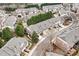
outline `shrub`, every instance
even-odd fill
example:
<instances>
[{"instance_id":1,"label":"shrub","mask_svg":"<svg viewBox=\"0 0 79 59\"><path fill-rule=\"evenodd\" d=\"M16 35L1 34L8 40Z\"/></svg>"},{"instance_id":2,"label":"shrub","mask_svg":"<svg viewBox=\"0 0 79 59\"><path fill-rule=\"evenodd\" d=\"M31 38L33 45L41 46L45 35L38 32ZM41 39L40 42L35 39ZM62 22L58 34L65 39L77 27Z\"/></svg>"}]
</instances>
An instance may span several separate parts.
<instances>
[{"instance_id":1,"label":"shrub","mask_svg":"<svg viewBox=\"0 0 79 59\"><path fill-rule=\"evenodd\" d=\"M5 43L3 42L1 38L0 39L0 48L2 48L3 47Z\"/></svg>"}]
</instances>

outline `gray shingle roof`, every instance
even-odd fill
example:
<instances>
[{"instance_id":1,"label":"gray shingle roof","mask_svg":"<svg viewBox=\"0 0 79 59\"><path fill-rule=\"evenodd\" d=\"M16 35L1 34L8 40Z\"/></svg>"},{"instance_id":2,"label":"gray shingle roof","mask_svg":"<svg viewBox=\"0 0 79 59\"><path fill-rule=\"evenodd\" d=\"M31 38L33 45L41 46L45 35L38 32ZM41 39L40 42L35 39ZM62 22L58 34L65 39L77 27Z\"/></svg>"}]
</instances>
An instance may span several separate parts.
<instances>
[{"instance_id":1,"label":"gray shingle roof","mask_svg":"<svg viewBox=\"0 0 79 59\"><path fill-rule=\"evenodd\" d=\"M16 22L17 18L14 16L9 16L6 20L4 24L4 26L9 26L14 27L14 25Z\"/></svg>"},{"instance_id":2,"label":"gray shingle roof","mask_svg":"<svg viewBox=\"0 0 79 59\"><path fill-rule=\"evenodd\" d=\"M28 27L32 34L33 31L37 31L35 32L40 33L49 28L54 26L56 22L58 22L61 18L62 17L58 17L56 18L52 18L45 21L43 21L34 25L32 25Z\"/></svg>"},{"instance_id":3,"label":"gray shingle roof","mask_svg":"<svg viewBox=\"0 0 79 59\"><path fill-rule=\"evenodd\" d=\"M19 38L21 37L17 38L15 37L11 39L6 43L7 44L3 46L0 50L0 56L7 56L8 55L9 56L13 56L21 53L22 49L27 46L28 43L26 39L24 38Z\"/></svg>"}]
</instances>

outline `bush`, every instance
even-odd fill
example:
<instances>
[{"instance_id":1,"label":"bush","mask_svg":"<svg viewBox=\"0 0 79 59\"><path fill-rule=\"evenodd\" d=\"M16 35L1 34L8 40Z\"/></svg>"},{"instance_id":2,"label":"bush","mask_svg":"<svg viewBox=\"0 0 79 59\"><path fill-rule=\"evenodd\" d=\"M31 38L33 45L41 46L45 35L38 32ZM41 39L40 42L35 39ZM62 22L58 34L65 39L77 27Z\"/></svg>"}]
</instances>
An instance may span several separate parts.
<instances>
[{"instance_id":1,"label":"bush","mask_svg":"<svg viewBox=\"0 0 79 59\"><path fill-rule=\"evenodd\" d=\"M37 43L39 41L38 37L39 37L35 31L34 31L32 35L32 43Z\"/></svg>"},{"instance_id":2,"label":"bush","mask_svg":"<svg viewBox=\"0 0 79 59\"><path fill-rule=\"evenodd\" d=\"M11 30L7 27L3 29L2 32L2 38L6 41L7 41L13 37L13 34Z\"/></svg>"},{"instance_id":3,"label":"bush","mask_svg":"<svg viewBox=\"0 0 79 59\"><path fill-rule=\"evenodd\" d=\"M22 23L18 23L16 27L15 31L17 35L23 37L24 35L24 31L25 33L24 29L24 25L23 27Z\"/></svg>"},{"instance_id":4,"label":"bush","mask_svg":"<svg viewBox=\"0 0 79 59\"><path fill-rule=\"evenodd\" d=\"M52 18L52 12L48 12L44 14L40 14L36 16L32 16L27 22L27 24L28 26L34 24L38 23L42 21L44 21L48 19Z\"/></svg>"},{"instance_id":5,"label":"bush","mask_svg":"<svg viewBox=\"0 0 79 59\"><path fill-rule=\"evenodd\" d=\"M5 41L4 43L0 37L0 48L2 48L6 43Z\"/></svg>"},{"instance_id":6,"label":"bush","mask_svg":"<svg viewBox=\"0 0 79 59\"><path fill-rule=\"evenodd\" d=\"M0 37L0 49L3 45L3 43Z\"/></svg>"}]
</instances>

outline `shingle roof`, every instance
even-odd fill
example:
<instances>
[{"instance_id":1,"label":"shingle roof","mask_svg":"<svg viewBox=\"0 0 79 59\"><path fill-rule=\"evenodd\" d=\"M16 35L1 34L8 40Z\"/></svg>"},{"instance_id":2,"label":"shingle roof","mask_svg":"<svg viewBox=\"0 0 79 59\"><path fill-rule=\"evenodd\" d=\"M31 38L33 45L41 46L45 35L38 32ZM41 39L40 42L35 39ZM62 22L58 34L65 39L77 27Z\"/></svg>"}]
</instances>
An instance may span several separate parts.
<instances>
[{"instance_id":1,"label":"shingle roof","mask_svg":"<svg viewBox=\"0 0 79 59\"><path fill-rule=\"evenodd\" d=\"M17 18L14 16L9 16L5 21L4 26L9 26L13 27L16 22Z\"/></svg>"},{"instance_id":2,"label":"shingle roof","mask_svg":"<svg viewBox=\"0 0 79 59\"><path fill-rule=\"evenodd\" d=\"M61 18L62 17L58 17L56 18L52 18L42 22L38 23L34 25L32 25L26 28L29 28L30 32L31 30L31 34L33 31L37 31L35 32L40 33L49 28L54 26L56 22L58 22ZM27 29L27 30L28 30L28 29Z\"/></svg>"},{"instance_id":3,"label":"shingle roof","mask_svg":"<svg viewBox=\"0 0 79 59\"><path fill-rule=\"evenodd\" d=\"M15 38L9 39L11 40L7 42L6 45L3 46L0 50L0 57L1 55L4 56L2 55L7 56L8 55L9 56L13 56L21 53L22 49L27 46L28 43L26 39L24 38L17 37L19 38L13 37Z\"/></svg>"}]
</instances>

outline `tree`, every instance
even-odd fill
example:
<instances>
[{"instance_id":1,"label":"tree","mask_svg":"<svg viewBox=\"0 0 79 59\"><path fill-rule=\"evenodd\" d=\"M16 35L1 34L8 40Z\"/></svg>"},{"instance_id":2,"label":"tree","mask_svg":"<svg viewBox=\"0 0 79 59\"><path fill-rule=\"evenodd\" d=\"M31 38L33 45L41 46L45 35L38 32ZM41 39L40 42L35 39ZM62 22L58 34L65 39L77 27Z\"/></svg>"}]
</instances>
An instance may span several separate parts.
<instances>
[{"instance_id":1,"label":"tree","mask_svg":"<svg viewBox=\"0 0 79 59\"><path fill-rule=\"evenodd\" d=\"M2 32L0 32L0 37L2 37Z\"/></svg>"},{"instance_id":2,"label":"tree","mask_svg":"<svg viewBox=\"0 0 79 59\"><path fill-rule=\"evenodd\" d=\"M8 12L12 11L15 11L16 9L17 8L5 7L4 10L6 11L10 11Z\"/></svg>"},{"instance_id":3,"label":"tree","mask_svg":"<svg viewBox=\"0 0 79 59\"><path fill-rule=\"evenodd\" d=\"M24 31L25 33L24 29L24 25L23 27L22 23L18 23L15 29L16 34L19 36L23 37L24 35Z\"/></svg>"},{"instance_id":4,"label":"tree","mask_svg":"<svg viewBox=\"0 0 79 59\"><path fill-rule=\"evenodd\" d=\"M54 17L51 11L48 12L43 14L38 14L40 15L32 16L28 21L27 19L27 24L28 26L31 25L44 21L49 19L53 17Z\"/></svg>"},{"instance_id":5,"label":"tree","mask_svg":"<svg viewBox=\"0 0 79 59\"><path fill-rule=\"evenodd\" d=\"M39 37L35 31L34 31L32 35L32 43L37 43L39 39L37 38Z\"/></svg>"},{"instance_id":6,"label":"tree","mask_svg":"<svg viewBox=\"0 0 79 59\"><path fill-rule=\"evenodd\" d=\"M7 27L3 29L2 32L2 38L6 41L7 41L14 36L13 35L13 34L11 30L9 30L11 29Z\"/></svg>"}]
</instances>

